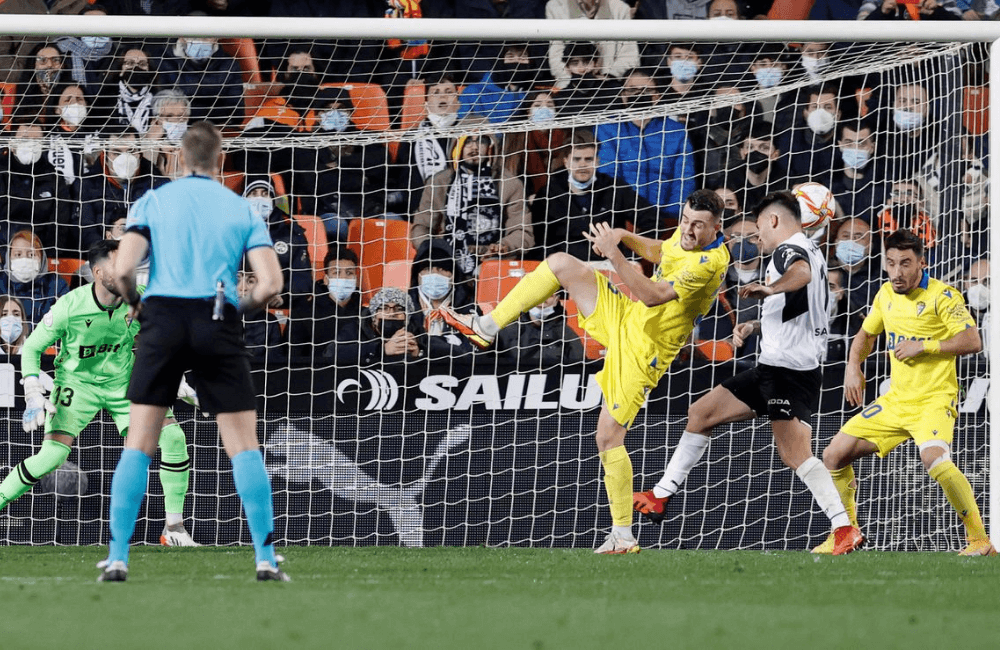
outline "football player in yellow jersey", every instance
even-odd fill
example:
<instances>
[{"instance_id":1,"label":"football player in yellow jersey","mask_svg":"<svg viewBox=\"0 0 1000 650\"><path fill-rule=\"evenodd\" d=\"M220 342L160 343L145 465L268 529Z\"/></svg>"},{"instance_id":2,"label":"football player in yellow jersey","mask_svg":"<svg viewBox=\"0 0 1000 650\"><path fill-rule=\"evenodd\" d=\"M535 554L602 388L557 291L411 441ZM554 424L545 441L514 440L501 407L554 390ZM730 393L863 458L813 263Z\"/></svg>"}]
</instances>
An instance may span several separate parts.
<instances>
[{"instance_id":1,"label":"football player in yellow jersey","mask_svg":"<svg viewBox=\"0 0 1000 650\"><path fill-rule=\"evenodd\" d=\"M439 310L442 318L480 347L489 347L499 331L532 307L538 305L563 287L578 306L580 326L607 348L603 369L596 376L604 397L596 437L613 523L612 531L596 552L602 554L636 553L640 550L631 530L633 469L624 444L625 434L646 399L689 336L697 319L709 310L725 275L730 256L721 236L723 202L712 190L697 190L687 198L677 230L669 240L662 241L633 234L604 223L593 224L587 237L596 252L609 260L621 279L638 300L627 298L605 276L587 264L565 253L552 254L524 279L486 316L460 315L448 309ZM619 242L657 266L654 276L648 279L629 262L619 248Z\"/></svg>"},{"instance_id":2,"label":"football player in yellow jersey","mask_svg":"<svg viewBox=\"0 0 1000 650\"><path fill-rule=\"evenodd\" d=\"M939 484L966 527L968 544L961 555L996 555L996 551L987 536L969 481L950 459L958 393L956 356L978 353L982 346L979 333L959 291L927 275L922 240L908 230L898 230L885 239L885 258L889 282L883 285L851 346L844 383L846 400L854 407L863 404L865 380L861 365L879 334L885 331L890 359L890 390L846 423L823 452L824 465L829 469L855 527L857 523L856 487L852 461L874 453L884 458L898 445L912 438L929 475ZM829 552L829 540L812 551L818 553Z\"/></svg>"}]
</instances>

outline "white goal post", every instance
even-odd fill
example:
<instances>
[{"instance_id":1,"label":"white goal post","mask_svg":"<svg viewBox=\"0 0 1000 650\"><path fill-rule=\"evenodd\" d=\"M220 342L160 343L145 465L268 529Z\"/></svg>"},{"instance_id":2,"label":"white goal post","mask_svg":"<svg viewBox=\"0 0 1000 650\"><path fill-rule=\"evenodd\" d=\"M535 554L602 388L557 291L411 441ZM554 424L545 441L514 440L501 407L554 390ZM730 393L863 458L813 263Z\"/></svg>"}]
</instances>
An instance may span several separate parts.
<instances>
[{"instance_id":1,"label":"white goal post","mask_svg":"<svg viewBox=\"0 0 1000 650\"><path fill-rule=\"evenodd\" d=\"M1000 22L916 22L718 21L573 21L507 20L470 22L457 20L312 19L282 18L132 16L88 17L45 15L4 15L0 27L1 34L31 36L72 36L93 35L136 38L192 36L322 39L421 39L455 41L502 40L539 41L688 41L714 43L763 42L841 42L883 44L904 43L936 43L939 49L915 54L929 59L947 51L945 43L992 43L989 60L990 80L1000 80ZM1000 440L992 427L992 415L1000 412L1000 391L989 390L986 399L986 429L987 509L994 544L1000 547L1000 524L996 524L1000 506ZM1000 181L1000 174L989 168L989 227L990 276L1000 278ZM447 431L445 437L423 456L428 475L448 460L449 445L464 435L465 422L453 428L450 423L439 426ZM1000 84L989 84L989 151L1000 152ZM994 367L1000 360L996 343L1000 341L1000 319L992 318L989 325L989 363ZM418 546L422 537L411 528L407 539L398 519L405 519L406 512L393 518L401 542ZM894 60L859 61L855 70L894 66ZM283 434L287 450L307 443L286 430ZM335 483L339 456L332 450L324 462L335 467L328 480ZM990 286L990 297L992 305L1000 305L1000 286ZM364 143L385 137L363 133L350 142ZM0 148L12 142L12 134L0 132ZM853 71L843 68L830 78L846 77ZM883 55L901 52L889 48L871 50ZM695 106L681 103L676 106L680 111L693 110ZM499 132L516 130L515 125L490 130ZM417 137L412 133L398 135L400 141ZM722 494L726 488L717 482L712 489ZM566 127L584 122L566 119ZM373 387L386 378L371 379ZM522 538L531 543L533 532ZM459 130L443 131L457 136ZM797 87L805 87L810 82L802 81ZM447 530L447 519L439 524ZM685 546L684 538L675 545ZM648 483L649 475L639 478Z\"/></svg>"}]
</instances>

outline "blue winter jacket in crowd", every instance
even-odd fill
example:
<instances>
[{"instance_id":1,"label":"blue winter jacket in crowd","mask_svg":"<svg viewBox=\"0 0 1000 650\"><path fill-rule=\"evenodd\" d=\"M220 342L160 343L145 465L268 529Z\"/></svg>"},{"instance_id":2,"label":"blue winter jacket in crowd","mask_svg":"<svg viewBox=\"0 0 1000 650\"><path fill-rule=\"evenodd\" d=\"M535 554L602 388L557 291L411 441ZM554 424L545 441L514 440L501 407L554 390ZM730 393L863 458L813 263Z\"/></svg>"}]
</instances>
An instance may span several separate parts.
<instances>
[{"instance_id":1,"label":"blue winter jacket in crowd","mask_svg":"<svg viewBox=\"0 0 1000 650\"><path fill-rule=\"evenodd\" d=\"M509 120L520 108L527 92L518 92L505 90L493 83L491 75L486 73L480 82L469 84L460 95L459 119L470 113L474 113L483 117L492 123L503 123Z\"/></svg>"},{"instance_id":2,"label":"blue winter jacket in crowd","mask_svg":"<svg viewBox=\"0 0 1000 650\"><path fill-rule=\"evenodd\" d=\"M658 206L665 217L679 220L681 208L685 199L695 188L695 162L692 147L682 124L669 118L655 118L642 129L631 121L598 125L595 136L600 145L598 155L600 163L599 171L624 181L636 189L637 193L654 205Z\"/></svg>"},{"instance_id":3,"label":"blue winter jacket in crowd","mask_svg":"<svg viewBox=\"0 0 1000 650\"><path fill-rule=\"evenodd\" d=\"M65 281L57 274L52 272L41 273L30 282L21 283L13 279L8 270L0 270L0 295L11 295L21 300L25 309L24 319L36 326L60 296L68 292L69 288Z\"/></svg>"}]
</instances>

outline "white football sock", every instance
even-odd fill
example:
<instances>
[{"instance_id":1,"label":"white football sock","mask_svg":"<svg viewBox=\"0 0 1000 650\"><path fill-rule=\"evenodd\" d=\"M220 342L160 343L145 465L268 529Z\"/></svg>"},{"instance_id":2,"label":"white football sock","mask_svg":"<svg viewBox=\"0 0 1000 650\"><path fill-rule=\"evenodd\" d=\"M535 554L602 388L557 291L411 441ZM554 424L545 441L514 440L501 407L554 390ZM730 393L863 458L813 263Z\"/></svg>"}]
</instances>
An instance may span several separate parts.
<instances>
[{"instance_id":1,"label":"white football sock","mask_svg":"<svg viewBox=\"0 0 1000 650\"><path fill-rule=\"evenodd\" d=\"M632 531L630 526L613 526L613 531L617 533L622 538L628 540L632 540L634 539Z\"/></svg>"},{"instance_id":2,"label":"white football sock","mask_svg":"<svg viewBox=\"0 0 1000 650\"><path fill-rule=\"evenodd\" d=\"M658 499L674 495L686 479L691 469L702 457L710 441L710 436L685 431L682 436L674 452L670 458L663 476L653 489L654 494Z\"/></svg>"},{"instance_id":3,"label":"white football sock","mask_svg":"<svg viewBox=\"0 0 1000 650\"><path fill-rule=\"evenodd\" d=\"M796 470L796 474L807 486L817 503L830 520L834 529L850 525L850 521L835 485L829 472L818 458L812 456L801 464Z\"/></svg>"},{"instance_id":4,"label":"white football sock","mask_svg":"<svg viewBox=\"0 0 1000 650\"><path fill-rule=\"evenodd\" d=\"M184 523L183 522L183 515L180 513L166 513L166 526L172 526Z\"/></svg>"}]
</instances>

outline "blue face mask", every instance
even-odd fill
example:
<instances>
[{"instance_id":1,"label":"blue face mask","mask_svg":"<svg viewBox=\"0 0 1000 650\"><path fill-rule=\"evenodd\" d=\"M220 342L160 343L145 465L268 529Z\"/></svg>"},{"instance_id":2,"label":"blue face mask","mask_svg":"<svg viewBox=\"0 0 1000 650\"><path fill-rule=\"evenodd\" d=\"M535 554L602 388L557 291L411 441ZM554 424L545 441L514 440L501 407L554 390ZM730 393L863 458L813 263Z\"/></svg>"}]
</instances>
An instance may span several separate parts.
<instances>
[{"instance_id":1,"label":"blue face mask","mask_svg":"<svg viewBox=\"0 0 1000 650\"><path fill-rule=\"evenodd\" d=\"M756 259L759 255L759 249L757 245L745 239L736 242L732 248L731 253L734 260L741 263L747 263Z\"/></svg>"},{"instance_id":2,"label":"blue face mask","mask_svg":"<svg viewBox=\"0 0 1000 650\"><path fill-rule=\"evenodd\" d=\"M531 111L530 118L532 123L545 123L550 122L555 119L556 116L553 108L545 106L541 106Z\"/></svg>"},{"instance_id":3,"label":"blue face mask","mask_svg":"<svg viewBox=\"0 0 1000 650\"><path fill-rule=\"evenodd\" d=\"M357 282L355 278L332 278L328 277L328 291L330 296L337 302L342 302L348 299L356 290L357 286Z\"/></svg>"},{"instance_id":4,"label":"blue face mask","mask_svg":"<svg viewBox=\"0 0 1000 650\"><path fill-rule=\"evenodd\" d=\"M571 187L579 191L587 190L594 182L596 178L596 173L586 181L580 181L575 178L571 173L569 176L569 183Z\"/></svg>"},{"instance_id":5,"label":"blue face mask","mask_svg":"<svg viewBox=\"0 0 1000 650\"><path fill-rule=\"evenodd\" d=\"M924 116L920 113L899 109L895 109L893 115L894 122L899 129L903 131L911 131L921 127L924 121Z\"/></svg>"},{"instance_id":6,"label":"blue face mask","mask_svg":"<svg viewBox=\"0 0 1000 650\"><path fill-rule=\"evenodd\" d=\"M21 318L10 315L0 318L0 338L6 343L10 344L16 341L23 334L23 324Z\"/></svg>"},{"instance_id":7,"label":"blue face mask","mask_svg":"<svg viewBox=\"0 0 1000 650\"><path fill-rule=\"evenodd\" d=\"M777 86L781 81L783 77L783 72L780 68L774 67L759 68L754 74L757 82L761 87L767 89Z\"/></svg>"},{"instance_id":8,"label":"blue face mask","mask_svg":"<svg viewBox=\"0 0 1000 650\"><path fill-rule=\"evenodd\" d=\"M437 273L428 273L420 277L420 290L423 295L432 300L440 300L447 296L451 289L451 279L445 276Z\"/></svg>"},{"instance_id":9,"label":"blue face mask","mask_svg":"<svg viewBox=\"0 0 1000 650\"><path fill-rule=\"evenodd\" d=\"M79 39L85 46L93 50L99 49L103 48L111 43L111 38L106 36L84 36Z\"/></svg>"},{"instance_id":10,"label":"blue face mask","mask_svg":"<svg viewBox=\"0 0 1000 650\"><path fill-rule=\"evenodd\" d=\"M348 127L350 120L349 114L345 111L337 109L332 109L321 114L320 123L320 128L325 131L343 132Z\"/></svg>"},{"instance_id":11,"label":"blue face mask","mask_svg":"<svg viewBox=\"0 0 1000 650\"><path fill-rule=\"evenodd\" d=\"M870 160L870 154L868 151L856 148L842 147L840 150L842 158L846 167L856 170L860 170L866 166Z\"/></svg>"},{"instance_id":12,"label":"blue face mask","mask_svg":"<svg viewBox=\"0 0 1000 650\"><path fill-rule=\"evenodd\" d=\"M686 60L676 60L669 63L671 74L675 79L684 82L693 80L697 74L698 68L698 64L692 61Z\"/></svg>"},{"instance_id":13,"label":"blue face mask","mask_svg":"<svg viewBox=\"0 0 1000 650\"><path fill-rule=\"evenodd\" d=\"M263 220L267 220L273 209L273 200L269 198L259 197L256 197L247 199L250 204L251 210L256 216Z\"/></svg>"},{"instance_id":14,"label":"blue face mask","mask_svg":"<svg viewBox=\"0 0 1000 650\"><path fill-rule=\"evenodd\" d=\"M850 266L857 264L865 259L865 249L863 245L851 240L844 240L837 243L835 254L838 260L844 264Z\"/></svg>"},{"instance_id":15,"label":"blue face mask","mask_svg":"<svg viewBox=\"0 0 1000 650\"><path fill-rule=\"evenodd\" d=\"M193 40L188 40L185 44L185 55L190 59L197 61L201 61L210 58L213 52L213 43L205 41Z\"/></svg>"}]
</instances>

